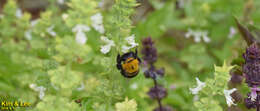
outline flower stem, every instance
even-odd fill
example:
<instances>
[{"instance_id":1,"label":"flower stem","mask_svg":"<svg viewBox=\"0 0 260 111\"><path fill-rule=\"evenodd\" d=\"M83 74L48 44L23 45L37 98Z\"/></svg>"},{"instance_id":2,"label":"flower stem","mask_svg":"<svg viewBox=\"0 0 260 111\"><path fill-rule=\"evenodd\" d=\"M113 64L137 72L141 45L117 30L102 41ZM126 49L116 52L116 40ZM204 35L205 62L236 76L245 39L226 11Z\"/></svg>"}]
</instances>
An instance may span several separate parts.
<instances>
[{"instance_id":1,"label":"flower stem","mask_svg":"<svg viewBox=\"0 0 260 111\"><path fill-rule=\"evenodd\" d=\"M163 111L161 101L161 99L159 99L159 95L157 90L156 92L157 100L160 110L161 111ZM154 77L153 79L156 90L158 85L156 79Z\"/></svg>"}]
</instances>

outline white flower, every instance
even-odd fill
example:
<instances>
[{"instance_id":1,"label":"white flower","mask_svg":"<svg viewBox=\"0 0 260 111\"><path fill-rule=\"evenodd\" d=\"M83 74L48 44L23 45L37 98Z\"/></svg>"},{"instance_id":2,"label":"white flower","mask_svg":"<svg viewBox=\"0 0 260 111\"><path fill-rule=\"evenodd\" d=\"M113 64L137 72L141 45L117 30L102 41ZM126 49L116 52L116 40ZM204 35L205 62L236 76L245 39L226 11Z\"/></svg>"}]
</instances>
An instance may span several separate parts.
<instances>
[{"instance_id":1,"label":"white flower","mask_svg":"<svg viewBox=\"0 0 260 111\"><path fill-rule=\"evenodd\" d=\"M27 40L31 40L32 39L32 35L31 32L32 34L32 29L28 29L24 34L24 35ZM33 28L38 22L38 20L35 20L31 21L31 28Z\"/></svg>"},{"instance_id":2,"label":"white flower","mask_svg":"<svg viewBox=\"0 0 260 111\"><path fill-rule=\"evenodd\" d=\"M36 86L36 84L30 84L29 87L34 90L34 91L39 92L39 98L42 100L45 94L44 91L47 89L42 86Z\"/></svg>"},{"instance_id":3,"label":"white flower","mask_svg":"<svg viewBox=\"0 0 260 111\"><path fill-rule=\"evenodd\" d=\"M134 34L124 39L128 42L129 45L130 43L131 47L132 48L138 46L138 43L135 43L135 35Z\"/></svg>"},{"instance_id":4,"label":"white flower","mask_svg":"<svg viewBox=\"0 0 260 111\"><path fill-rule=\"evenodd\" d=\"M237 32L235 28L234 27L230 27L230 31L228 37L230 39L234 37L234 36Z\"/></svg>"},{"instance_id":5,"label":"white flower","mask_svg":"<svg viewBox=\"0 0 260 111\"><path fill-rule=\"evenodd\" d=\"M105 31L104 27L103 26L103 18L101 14L102 13L98 13L92 16L91 17L92 25L94 28L94 29L103 34Z\"/></svg>"},{"instance_id":6,"label":"white flower","mask_svg":"<svg viewBox=\"0 0 260 111\"><path fill-rule=\"evenodd\" d=\"M96 14L92 16L91 15L91 19L93 23L94 24L102 24L103 23L102 18L103 20L103 15L102 17L101 13L98 13Z\"/></svg>"},{"instance_id":7,"label":"white flower","mask_svg":"<svg viewBox=\"0 0 260 111\"><path fill-rule=\"evenodd\" d=\"M27 40L31 40L32 39L32 35L31 34L32 30L27 30L24 35Z\"/></svg>"},{"instance_id":8,"label":"white flower","mask_svg":"<svg viewBox=\"0 0 260 111\"><path fill-rule=\"evenodd\" d=\"M87 39L87 38L84 32L82 31L78 32L76 34L76 42L83 45L84 44L86 43Z\"/></svg>"},{"instance_id":9,"label":"white flower","mask_svg":"<svg viewBox=\"0 0 260 111\"><path fill-rule=\"evenodd\" d=\"M52 36L55 37L56 36L56 32L53 31L54 27L54 25L51 25L50 27L45 30Z\"/></svg>"},{"instance_id":10,"label":"white flower","mask_svg":"<svg viewBox=\"0 0 260 111\"><path fill-rule=\"evenodd\" d=\"M231 96L232 93L238 89L234 88L233 89L227 90L225 90L223 91L226 99L226 103L227 103L229 107L233 104L235 105L237 105L233 103L233 98Z\"/></svg>"},{"instance_id":11,"label":"white flower","mask_svg":"<svg viewBox=\"0 0 260 111\"><path fill-rule=\"evenodd\" d=\"M69 15L65 13L66 14L62 14L62 19L65 20L69 17Z\"/></svg>"},{"instance_id":12,"label":"white flower","mask_svg":"<svg viewBox=\"0 0 260 111\"><path fill-rule=\"evenodd\" d=\"M130 87L131 89L136 90L138 88L138 84L137 83L133 83Z\"/></svg>"},{"instance_id":13,"label":"white flower","mask_svg":"<svg viewBox=\"0 0 260 111\"><path fill-rule=\"evenodd\" d=\"M16 16L17 18L21 18L23 16L22 11L19 7L16 11Z\"/></svg>"},{"instance_id":14,"label":"white flower","mask_svg":"<svg viewBox=\"0 0 260 111\"><path fill-rule=\"evenodd\" d=\"M32 28L33 27L37 24L38 24L39 20L37 18L36 20L32 20L31 23Z\"/></svg>"},{"instance_id":15,"label":"white flower","mask_svg":"<svg viewBox=\"0 0 260 111\"><path fill-rule=\"evenodd\" d=\"M80 87L77 88L78 91L80 91L84 89L85 87L84 83L82 82Z\"/></svg>"},{"instance_id":16,"label":"white flower","mask_svg":"<svg viewBox=\"0 0 260 111\"><path fill-rule=\"evenodd\" d=\"M122 52L124 53L128 52L129 48L130 49L132 48L125 45L123 45L122 48Z\"/></svg>"},{"instance_id":17,"label":"white flower","mask_svg":"<svg viewBox=\"0 0 260 111\"><path fill-rule=\"evenodd\" d=\"M87 26L82 24L79 24L75 26L72 30L74 32L86 32L90 31L90 27Z\"/></svg>"},{"instance_id":18,"label":"white flower","mask_svg":"<svg viewBox=\"0 0 260 111\"><path fill-rule=\"evenodd\" d=\"M198 86L194 88L190 88L190 91L193 92L191 93L195 95L198 94L199 91L203 89L206 85L203 81L202 83L196 76L197 85Z\"/></svg>"},{"instance_id":19,"label":"white flower","mask_svg":"<svg viewBox=\"0 0 260 111\"><path fill-rule=\"evenodd\" d=\"M82 24L79 24L75 26L72 30L72 31L76 33L76 42L83 45L84 44L87 42L87 38L85 34L85 32L91 31L89 30L91 29L87 26Z\"/></svg>"},{"instance_id":20,"label":"white flower","mask_svg":"<svg viewBox=\"0 0 260 111\"><path fill-rule=\"evenodd\" d=\"M66 2L63 0L57 0L57 2L58 4L62 5Z\"/></svg>"},{"instance_id":21,"label":"white flower","mask_svg":"<svg viewBox=\"0 0 260 111\"><path fill-rule=\"evenodd\" d=\"M208 32L206 31L198 31L200 30L195 31L191 29L188 29L188 31L185 35L186 38L190 38L192 35L194 37L194 41L196 42L200 42L202 38L204 41L204 42L209 43L211 41L209 37L208 36Z\"/></svg>"},{"instance_id":22,"label":"white flower","mask_svg":"<svg viewBox=\"0 0 260 111\"><path fill-rule=\"evenodd\" d=\"M112 46L115 46L115 44L113 40L110 40L106 37L105 36L101 36L101 40L107 44L102 46L101 45L101 50L100 50L103 54L107 54L111 49Z\"/></svg>"},{"instance_id":23,"label":"white flower","mask_svg":"<svg viewBox=\"0 0 260 111\"><path fill-rule=\"evenodd\" d=\"M125 38L126 42L127 40L128 45L131 45L129 46L123 45L122 48L122 52L126 53L128 50L137 46L138 46L138 43L135 42L135 35L134 34L130 36Z\"/></svg>"},{"instance_id":24,"label":"white flower","mask_svg":"<svg viewBox=\"0 0 260 111\"><path fill-rule=\"evenodd\" d=\"M207 35L207 33L202 36L204 41L207 43L209 43L211 41L209 37Z\"/></svg>"}]
</instances>

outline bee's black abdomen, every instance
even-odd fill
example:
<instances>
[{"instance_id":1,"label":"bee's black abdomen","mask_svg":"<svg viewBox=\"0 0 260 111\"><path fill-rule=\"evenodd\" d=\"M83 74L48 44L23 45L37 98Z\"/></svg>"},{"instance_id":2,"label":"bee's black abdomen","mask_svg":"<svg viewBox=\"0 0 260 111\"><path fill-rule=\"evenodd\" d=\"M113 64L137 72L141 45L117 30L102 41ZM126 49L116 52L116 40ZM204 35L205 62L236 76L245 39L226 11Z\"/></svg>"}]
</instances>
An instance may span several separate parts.
<instances>
[{"instance_id":1,"label":"bee's black abdomen","mask_svg":"<svg viewBox=\"0 0 260 111\"><path fill-rule=\"evenodd\" d=\"M135 72L131 74L128 74L123 71L121 71L121 73L124 77L131 78L132 78L138 75L139 71Z\"/></svg>"}]
</instances>

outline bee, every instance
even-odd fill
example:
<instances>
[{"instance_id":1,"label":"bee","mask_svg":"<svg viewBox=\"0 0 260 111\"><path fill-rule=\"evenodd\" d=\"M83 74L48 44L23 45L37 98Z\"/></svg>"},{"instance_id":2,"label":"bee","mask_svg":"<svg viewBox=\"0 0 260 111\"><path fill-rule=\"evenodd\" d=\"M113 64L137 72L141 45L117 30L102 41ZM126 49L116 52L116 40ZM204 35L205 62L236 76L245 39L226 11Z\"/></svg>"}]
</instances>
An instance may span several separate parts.
<instances>
[{"instance_id":1,"label":"bee","mask_svg":"<svg viewBox=\"0 0 260 111\"><path fill-rule=\"evenodd\" d=\"M137 53L137 49L136 48L135 53L131 51L122 55L121 57L120 54L118 54L117 59L117 69L121 71L121 73L124 77L131 78L136 77L134 76L138 75L140 67L141 61L141 60L137 55L138 51Z\"/></svg>"}]
</instances>

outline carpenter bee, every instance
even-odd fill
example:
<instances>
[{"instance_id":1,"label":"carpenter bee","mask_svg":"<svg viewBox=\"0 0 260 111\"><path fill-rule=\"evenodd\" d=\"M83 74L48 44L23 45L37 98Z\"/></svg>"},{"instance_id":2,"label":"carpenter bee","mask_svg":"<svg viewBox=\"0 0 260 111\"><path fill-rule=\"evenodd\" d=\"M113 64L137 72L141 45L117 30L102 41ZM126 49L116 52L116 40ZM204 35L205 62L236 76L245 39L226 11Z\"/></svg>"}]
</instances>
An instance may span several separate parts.
<instances>
[{"instance_id":1,"label":"carpenter bee","mask_svg":"<svg viewBox=\"0 0 260 111\"><path fill-rule=\"evenodd\" d=\"M129 51L131 52L126 53L121 56L119 55L121 54L118 54L117 59L117 69L121 71L121 73L124 77L131 78L136 77L134 76L138 75L140 68L141 60L137 55L137 50L136 48L135 52Z\"/></svg>"}]
</instances>

